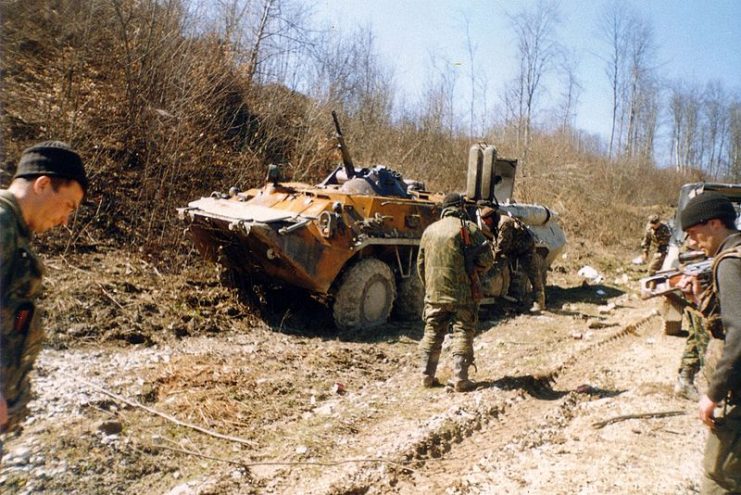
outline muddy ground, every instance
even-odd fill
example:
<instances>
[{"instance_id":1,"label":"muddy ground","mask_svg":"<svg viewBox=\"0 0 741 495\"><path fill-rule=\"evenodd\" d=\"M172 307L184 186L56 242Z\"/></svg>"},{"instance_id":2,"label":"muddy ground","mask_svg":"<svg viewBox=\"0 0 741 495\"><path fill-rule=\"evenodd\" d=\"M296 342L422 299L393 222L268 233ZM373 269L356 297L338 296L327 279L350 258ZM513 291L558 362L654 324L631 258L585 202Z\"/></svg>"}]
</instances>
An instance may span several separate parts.
<instances>
[{"instance_id":1,"label":"muddy ground","mask_svg":"<svg viewBox=\"0 0 741 495\"><path fill-rule=\"evenodd\" d=\"M118 494L371 494L386 493L495 494L681 494L698 492L702 448L706 432L696 418L695 403L675 397L672 391L684 339L662 335L654 302L637 298L638 268L619 269L617 260L600 260L606 281L586 284L575 274L586 258L557 264L549 275L549 310L540 314L515 314L505 308L483 311L476 343L478 390L465 394L448 393L445 388L421 389L416 345L422 334L422 323L397 323L347 336L333 329L328 314L314 303L286 295L261 314L219 284L215 270L195 259L175 275L161 272L147 256L112 252L47 258L48 276L44 300L49 338L34 374L36 397L23 431L8 436L0 479L1 493ZM450 356L445 350L439 376L443 382L449 377ZM646 413L668 413L662 417L625 418Z\"/></svg>"}]
</instances>

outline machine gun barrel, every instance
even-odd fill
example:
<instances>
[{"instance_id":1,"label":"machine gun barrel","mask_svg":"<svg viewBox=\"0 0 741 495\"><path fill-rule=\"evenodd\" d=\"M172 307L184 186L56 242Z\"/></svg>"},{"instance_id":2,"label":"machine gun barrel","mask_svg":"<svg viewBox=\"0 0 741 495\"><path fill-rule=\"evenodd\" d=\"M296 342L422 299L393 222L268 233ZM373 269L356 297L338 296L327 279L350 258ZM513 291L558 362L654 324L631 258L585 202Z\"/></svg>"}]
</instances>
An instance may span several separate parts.
<instances>
[{"instance_id":1,"label":"machine gun barrel","mask_svg":"<svg viewBox=\"0 0 741 495\"><path fill-rule=\"evenodd\" d=\"M335 136L338 142L338 146L340 150L347 179L351 179L355 174L355 170L350 153L344 140L344 137L341 130L340 125L336 112L334 110L331 112L335 128Z\"/></svg>"}]
</instances>

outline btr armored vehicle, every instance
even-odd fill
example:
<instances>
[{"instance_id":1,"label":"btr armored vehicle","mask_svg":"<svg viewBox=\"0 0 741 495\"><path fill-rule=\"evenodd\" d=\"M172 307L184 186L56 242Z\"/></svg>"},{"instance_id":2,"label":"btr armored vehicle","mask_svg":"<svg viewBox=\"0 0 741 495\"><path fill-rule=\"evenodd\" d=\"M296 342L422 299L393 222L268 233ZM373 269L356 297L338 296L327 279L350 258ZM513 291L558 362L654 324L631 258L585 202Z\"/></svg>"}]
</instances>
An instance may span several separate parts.
<instances>
[{"instance_id":1,"label":"btr armored vehicle","mask_svg":"<svg viewBox=\"0 0 741 495\"><path fill-rule=\"evenodd\" d=\"M335 117L338 142L344 161L318 185L281 181L279 167L270 165L265 185L242 192L236 188L196 200L179 210L180 217L187 222L197 249L208 259L220 264L242 288L285 286L303 289L331 308L336 325L343 330L366 328L385 323L392 314L401 319L420 318L423 306L423 288L416 271L416 259L421 236L425 228L439 218L442 194L429 192L422 181L404 179L399 173L382 165L354 167ZM498 158L495 146L475 145L470 148L466 192L466 206L472 221L478 221L478 209L482 204L499 206L500 210L521 219L537 238L537 249L549 266L565 245L565 237L553 212L544 206L515 203L512 197L517 160ZM502 297L511 299L510 288L527 286L527 278L514 267L504 267L497 276L499 283L491 284L483 302L489 304Z\"/></svg>"}]
</instances>

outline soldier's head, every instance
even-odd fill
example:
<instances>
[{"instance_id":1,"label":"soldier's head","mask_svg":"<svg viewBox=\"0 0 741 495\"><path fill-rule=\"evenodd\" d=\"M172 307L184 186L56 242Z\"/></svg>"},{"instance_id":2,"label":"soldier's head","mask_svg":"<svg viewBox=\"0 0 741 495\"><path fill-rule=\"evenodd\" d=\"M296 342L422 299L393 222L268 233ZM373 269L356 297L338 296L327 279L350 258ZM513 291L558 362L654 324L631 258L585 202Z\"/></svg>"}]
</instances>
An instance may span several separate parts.
<instances>
[{"instance_id":1,"label":"soldier's head","mask_svg":"<svg viewBox=\"0 0 741 495\"><path fill-rule=\"evenodd\" d=\"M735 225L736 213L734 206L726 196L712 191L707 191L692 198L680 212L681 227L695 244L709 256L713 256L725 238L736 231Z\"/></svg>"},{"instance_id":2,"label":"soldier's head","mask_svg":"<svg viewBox=\"0 0 741 495\"><path fill-rule=\"evenodd\" d=\"M32 232L41 233L59 225L66 225L70 214L79 207L88 187L88 181L80 156L66 144L58 141L47 141L28 148L23 153L9 189L15 196L19 204L23 216Z\"/></svg>"},{"instance_id":3,"label":"soldier's head","mask_svg":"<svg viewBox=\"0 0 741 495\"><path fill-rule=\"evenodd\" d=\"M480 215L482 221L490 230L494 230L498 224L500 215L498 213L494 208L489 207L485 207L481 210Z\"/></svg>"},{"instance_id":4,"label":"soldier's head","mask_svg":"<svg viewBox=\"0 0 741 495\"><path fill-rule=\"evenodd\" d=\"M464 201L462 195L456 192L452 192L445 195L442 202L442 209L457 207L463 207Z\"/></svg>"},{"instance_id":5,"label":"soldier's head","mask_svg":"<svg viewBox=\"0 0 741 495\"><path fill-rule=\"evenodd\" d=\"M658 215L656 214L651 214L648 218L648 222L653 229L657 229L660 224L660 219Z\"/></svg>"},{"instance_id":6,"label":"soldier's head","mask_svg":"<svg viewBox=\"0 0 741 495\"><path fill-rule=\"evenodd\" d=\"M463 207L464 205L464 200L461 194L453 192L445 195L442 202L441 207L442 207L440 217L444 218L449 216L453 216L464 219L469 219Z\"/></svg>"}]
</instances>

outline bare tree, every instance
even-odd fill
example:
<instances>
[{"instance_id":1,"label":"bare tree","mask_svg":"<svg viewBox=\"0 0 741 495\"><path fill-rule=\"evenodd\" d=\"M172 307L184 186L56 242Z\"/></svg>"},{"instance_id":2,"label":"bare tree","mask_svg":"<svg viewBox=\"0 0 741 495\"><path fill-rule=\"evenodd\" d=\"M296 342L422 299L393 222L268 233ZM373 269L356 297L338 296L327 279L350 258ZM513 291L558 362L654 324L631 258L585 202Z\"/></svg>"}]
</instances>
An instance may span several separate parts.
<instances>
[{"instance_id":1,"label":"bare tree","mask_svg":"<svg viewBox=\"0 0 741 495\"><path fill-rule=\"evenodd\" d=\"M624 91L624 86L630 26L634 16L626 6L624 2L613 0L604 10L600 19L598 27L602 39L607 45L605 60L605 70L610 82L612 106L611 111L611 128L608 149L608 155L612 158L616 145L616 138L619 142L618 131L618 120L621 101L621 95Z\"/></svg>"},{"instance_id":2,"label":"bare tree","mask_svg":"<svg viewBox=\"0 0 741 495\"><path fill-rule=\"evenodd\" d=\"M285 82L287 61L296 62L290 56L304 50L311 42L309 23L310 13L305 4L294 0L217 0L216 9L220 22L215 27L233 54L235 63L242 66L248 82L252 83L258 76L262 83L274 81Z\"/></svg>"},{"instance_id":3,"label":"bare tree","mask_svg":"<svg viewBox=\"0 0 741 495\"><path fill-rule=\"evenodd\" d=\"M575 56L571 53L564 52L564 55L559 65L559 71L561 75L562 83L562 88L560 102L557 111L557 118L561 132L565 133L574 127L574 120L576 116L576 108L578 105L582 89L583 89L576 76L577 62Z\"/></svg>"},{"instance_id":4,"label":"bare tree","mask_svg":"<svg viewBox=\"0 0 741 495\"><path fill-rule=\"evenodd\" d=\"M707 142L707 169L712 176L718 178L723 172L723 162L726 158L725 148L728 144L729 136L729 122L730 114L727 102L729 98L720 81L711 81L706 86L703 102L703 123L704 130L703 134Z\"/></svg>"},{"instance_id":5,"label":"bare tree","mask_svg":"<svg viewBox=\"0 0 741 495\"><path fill-rule=\"evenodd\" d=\"M538 98L543 89L543 78L554 66L561 48L556 39L556 28L560 20L558 4L551 1L539 0L532 9L525 8L517 13L508 15L514 28L517 40L517 51L519 59L519 70L516 79L516 89L510 93L517 99L517 107L518 143L524 143L523 161L526 161L530 143L533 118L538 106Z\"/></svg>"},{"instance_id":6,"label":"bare tree","mask_svg":"<svg viewBox=\"0 0 741 495\"><path fill-rule=\"evenodd\" d=\"M727 160L728 166L727 173L730 179L737 181L741 181L741 101L736 97L730 102L728 111L729 119L729 145L727 149Z\"/></svg>"},{"instance_id":7,"label":"bare tree","mask_svg":"<svg viewBox=\"0 0 741 495\"><path fill-rule=\"evenodd\" d=\"M631 158L640 157L650 161L653 156L652 150L653 138L657 121L657 104L658 94L654 80L654 62L656 49L652 26L645 21L636 17L630 24L628 51L628 81L626 99L627 123L625 149L626 156Z\"/></svg>"},{"instance_id":8,"label":"bare tree","mask_svg":"<svg viewBox=\"0 0 741 495\"><path fill-rule=\"evenodd\" d=\"M478 129L476 125L477 115L476 109L478 100L478 95L479 77L476 71L476 66L475 62L476 58L477 45L473 42L470 31L470 19L465 14L463 19L465 32L465 45L468 63L469 101L469 109L468 113L469 127L468 134L472 137L476 135Z\"/></svg>"},{"instance_id":9,"label":"bare tree","mask_svg":"<svg viewBox=\"0 0 741 495\"><path fill-rule=\"evenodd\" d=\"M674 82L671 87L670 101L669 105L672 124L672 152L673 162L677 170L684 170L690 167L699 165L699 146L701 95L699 88L686 85L681 82Z\"/></svg>"}]
</instances>

